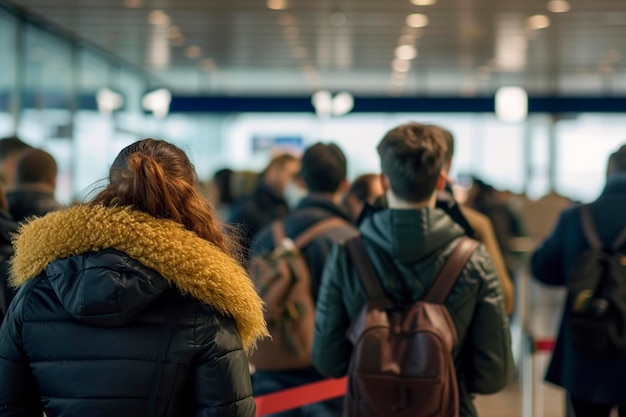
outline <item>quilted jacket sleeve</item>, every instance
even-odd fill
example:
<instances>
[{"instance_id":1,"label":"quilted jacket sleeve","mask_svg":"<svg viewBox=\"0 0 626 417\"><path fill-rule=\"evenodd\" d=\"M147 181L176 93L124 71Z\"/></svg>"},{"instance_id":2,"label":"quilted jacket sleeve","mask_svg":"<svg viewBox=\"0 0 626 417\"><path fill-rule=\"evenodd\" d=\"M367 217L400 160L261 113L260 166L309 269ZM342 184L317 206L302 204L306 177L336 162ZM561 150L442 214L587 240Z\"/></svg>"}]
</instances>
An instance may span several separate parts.
<instances>
[{"instance_id":1,"label":"quilted jacket sleeve","mask_svg":"<svg viewBox=\"0 0 626 417\"><path fill-rule=\"evenodd\" d=\"M195 417L254 417L256 413L255 403L252 394L252 389L247 356L242 347L241 339L234 320L218 314L208 314L198 313L196 328L196 345L200 351L194 369L194 377ZM200 307L199 311L204 311L204 307Z\"/></svg>"},{"instance_id":2,"label":"quilted jacket sleeve","mask_svg":"<svg viewBox=\"0 0 626 417\"><path fill-rule=\"evenodd\" d=\"M491 394L500 391L512 380L514 365L511 348L511 336L507 317L505 311L501 286L491 261L483 246L474 254L471 261L470 278L481 283L471 324L467 334L465 355L467 361L464 371L465 381L469 392L479 394Z\"/></svg>"},{"instance_id":3,"label":"quilted jacket sleeve","mask_svg":"<svg viewBox=\"0 0 626 417\"><path fill-rule=\"evenodd\" d=\"M327 260L322 278L316 310L315 331L312 353L312 361L315 367L323 374L329 377L342 377L347 373L352 347L349 341L346 337L346 333L351 323L350 318L342 298L342 283L348 276L346 257L344 246L337 245L332 250Z\"/></svg>"},{"instance_id":4,"label":"quilted jacket sleeve","mask_svg":"<svg viewBox=\"0 0 626 417\"><path fill-rule=\"evenodd\" d=\"M22 322L21 313L25 300L26 288L23 288L11 305L0 330L0 417L41 417L43 412L40 401L38 388L30 369L28 358L23 350L21 339Z\"/></svg>"}]
</instances>

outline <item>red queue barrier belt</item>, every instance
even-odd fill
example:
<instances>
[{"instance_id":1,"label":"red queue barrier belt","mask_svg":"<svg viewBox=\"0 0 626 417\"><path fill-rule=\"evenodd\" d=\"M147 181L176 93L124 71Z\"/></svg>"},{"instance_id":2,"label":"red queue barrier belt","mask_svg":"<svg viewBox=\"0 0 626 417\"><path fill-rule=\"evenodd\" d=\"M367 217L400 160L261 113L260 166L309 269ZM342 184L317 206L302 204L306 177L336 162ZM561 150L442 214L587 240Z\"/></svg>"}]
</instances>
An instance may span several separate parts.
<instances>
[{"instance_id":1,"label":"red queue barrier belt","mask_svg":"<svg viewBox=\"0 0 626 417\"><path fill-rule=\"evenodd\" d=\"M330 379L284 390L274 393L256 397L255 399L257 410L256 417L261 417L302 407L311 404L316 403L335 398L345 395L347 382L347 377L340 379ZM534 348L536 352L550 352L554 349L555 343L555 339L538 339L534 341Z\"/></svg>"},{"instance_id":2,"label":"red queue barrier belt","mask_svg":"<svg viewBox=\"0 0 626 417\"><path fill-rule=\"evenodd\" d=\"M550 352L554 349L555 344L555 340L553 339L538 339L534 341L535 352L543 352L545 353Z\"/></svg>"},{"instance_id":3,"label":"red queue barrier belt","mask_svg":"<svg viewBox=\"0 0 626 417\"><path fill-rule=\"evenodd\" d=\"M284 390L274 393L256 397L255 399L257 410L256 416L260 417L293 409L319 402L339 397L345 395L347 383L347 377L340 379L330 379L301 386Z\"/></svg>"}]
</instances>

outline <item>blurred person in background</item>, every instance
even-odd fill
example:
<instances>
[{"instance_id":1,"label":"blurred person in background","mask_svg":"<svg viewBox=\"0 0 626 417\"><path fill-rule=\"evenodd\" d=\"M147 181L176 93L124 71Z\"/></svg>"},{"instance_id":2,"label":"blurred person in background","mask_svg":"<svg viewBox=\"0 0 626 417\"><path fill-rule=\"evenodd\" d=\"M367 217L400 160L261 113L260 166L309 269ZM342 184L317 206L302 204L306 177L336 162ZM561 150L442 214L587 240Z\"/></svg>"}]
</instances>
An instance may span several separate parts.
<instances>
[{"instance_id":1,"label":"blurred person in background","mask_svg":"<svg viewBox=\"0 0 626 417\"><path fill-rule=\"evenodd\" d=\"M506 309L508 315L512 315L514 308L514 286L506 266L503 255L492 224L489 218L468 206L460 205L454 198L452 190L452 181L449 175L451 168L455 147L454 137L450 131L440 126L428 125L436 129L440 129L447 146L444 168L447 178L445 188L439 191L437 197L437 207L442 209L458 224L462 226L467 236L474 238L484 244L490 256L500 281Z\"/></svg>"},{"instance_id":2,"label":"blurred person in background","mask_svg":"<svg viewBox=\"0 0 626 417\"><path fill-rule=\"evenodd\" d=\"M10 271L10 266L9 259L15 253L12 245L12 238L17 230L18 225L12 218L8 210L8 205L2 185L0 183L0 323L5 316L9 306L16 293L15 289L9 285Z\"/></svg>"},{"instance_id":3,"label":"blurred person in background","mask_svg":"<svg viewBox=\"0 0 626 417\"><path fill-rule=\"evenodd\" d=\"M302 157L301 181L306 191L306 195L292 212L283 219L285 236L293 241L299 236L315 227L335 219L335 225L319 234L301 249L302 256L310 275L310 297L314 305L317 300L322 273L328 255L333 245L357 234L357 229L353 226L351 216L342 205L342 198L349 186L347 179L347 162L345 154L337 145L318 143L306 149ZM290 358L278 356L273 358L271 366L263 367L255 361L255 354L272 355L263 351L265 341L260 344L257 352L251 356L251 361L258 368L252 378L255 395L262 395L325 379L311 364L309 355L311 346L307 346L307 357L300 363L306 363L298 368L291 367L292 363L287 364ZM338 398L273 415L277 417L341 417L343 400ZM276 248L273 230L274 224L266 227L255 237L252 247L252 257L264 256L271 253ZM304 311L303 314L315 315L315 311ZM312 340L313 330L311 326L308 339ZM270 332L279 331L270 325ZM272 345L268 344L267 348L272 350Z\"/></svg>"},{"instance_id":4,"label":"blurred person in background","mask_svg":"<svg viewBox=\"0 0 626 417\"><path fill-rule=\"evenodd\" d=\"M352 183L349 190L344 197L344 204L355 220L358 219L366 204L369 205L374 205L377 199L384 195L380 176L376 174L365 174L356 178Z\"/></svg>"},{"instance_id":5,"label":"blurred person in background","mask_svg":"<svg viewBox=\"0 0 626 417\"><path fill-rule=\"evenodd\" d=\"M215 201L215 206L222 219L227 219L229 214L230 209L235 200L232 190L232 178L234 173L232 169L225 168L217 171L214 175L212 181L216 195Z\"/></svg>"},{"instance_id":6,"label":"blurred person in background","mask_svg":"<svg viewBox=\"0 0 626 417\"><path fill-rule=\"evenodd\" d=\"M14 186L6 195L9 207L9 211L16 222L21 222L33 216L39 217L63 207L55 198L55 194L57 175L57 164L53 157L48 153L40 149L29 149L22 152L16 162L15 171Z\"/></svg>"},{"instance_id":7,"label":"blurred person in background","mask_svg":"<svg viewBox=\"0 0 626 417\"><path fill-rule=\"evenodd\" d=\"M468 193L466 204L489 218L492 224L500 247L504 255L506 265L509 275L512 275L517 263L517 259L512 242L514 238L525 236L521 219L505 199L500 198L498 191L492 186L477 178L474 178L470 189Z\"/></svg>"},{"instance_id":8,"label":"blurred person in background","mask_svg":"<svg viewBox=\"0 0 626 417\"><path fill-rule=\"evenodd\" d=\"M15 136L0 139L0 172L2 177L1 180L7 190L10 190L14 183L15 170L16 162L20 154L24 151L33 148L31 146Z\"/></svg>"},{"instance_id":9,"label":"blurred person in background","mask_svg":"<svg viewBox=\"0 0 626 417\"><path fill-rule=\"evenodd\" d=\"M261 303L247 275L236 260L237 248L223 233L216 214L199 192L195 169L182 149L162 140L144 139L123 149L112 164L107 185L92 201L49 214L23 225L15 242L16 253L12 263L13 284L21 287L11 305L0 330L0 416L81 416L185 416L254 417L256 413L249 374L247 354L259 338L267 334Z\"/></svg>"},{"instance_id":10,"label":"blurred person in background","mask_svg":"<svg viewBox=\"0 0 626 417\"><path fill-rule=\"evenodd\" d=\"M568 297L564 310L555 347L546 376L546 380L564 388L568 393L576 417L609 417L612 409L618 407L620 417L626 416L626 357L599 356L584 352L575 346L570 311L573 301ZM577 205L564 210L561 214L551 234L536 251L531 258L531 272L538 281L551 286L568 287L575 270L593 271L577 263L581 256L592 247L585 235L581 215L582 205ZM606 185L600 197L589 205L593 226L604 249L608 249L626 228L626 144L610 156L608 163ZM620 247L610 250L620 254L626 253L626 244L622 243ZM623 282L621 287L610 288L613 293L624 295ZM598 259L594 269L598 269L602 264ZM623 337L623 320L620 329ZM624 266L624 257L619 262Z\"/></svg>"},{"instance_id":11,"label":"blurred person in background","mask_svg":"<svg viewBox=\"0 0 626 417\"><path fill-rule=\"evenodd\" d=\"M252 240L259 230L273 221L284 217L289 212L290 208L286 198L286 192L289 186L298 175L300 171L300 160L292 154L283 154L274 158L260 176L255 189L252 193L239 199L232 207L228 219L228 223L237 226L241 234L241 242L246 252L250 249Z\"/></svg>"}]
</instances>

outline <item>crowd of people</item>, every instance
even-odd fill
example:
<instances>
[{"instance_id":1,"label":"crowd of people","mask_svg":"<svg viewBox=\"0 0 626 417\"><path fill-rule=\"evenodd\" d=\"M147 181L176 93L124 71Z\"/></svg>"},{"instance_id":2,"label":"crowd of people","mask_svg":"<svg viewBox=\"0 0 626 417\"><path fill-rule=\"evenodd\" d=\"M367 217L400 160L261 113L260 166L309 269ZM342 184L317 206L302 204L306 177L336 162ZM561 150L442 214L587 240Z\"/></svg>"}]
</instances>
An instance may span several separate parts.
<instances>
[{"instance_id":1,"label":"crowd of people","mask_svg":"<svg viewBox=\"0 0 626 417\"><path fill-rule=\"evenodd\" d=\"M107 185L89 200L64 207L54 200L56 165L52 156L13 137L0 140L0 161L4 190L0 190L0 271L2 275L0 357L0 416L115 416L255 416L255 397L329 378L350 377L346 396L276 413L275 417L302 417L426 415L476 416L473 395L497 393L510 383L515 372L508 321L515 312L516 239L527 234L523 211L507 196L477 178L461 202L449 174L454 155L454 137L445 127L411 122L390 129L378 144L381 172L365 174L348 182L348 159L339 145L316 142L298 156L287 153L274 157L260 174L221 169L210 184L201 184L188 157L179 147L162 140L142 139L124 148L111 164ZM599 357L580 351L571 339L581 319L570 320L568 303L548 379L568 390L576 417L608 416L613 406L623 407L626 361L621 357ZM567 286L579 257L592 246L578 217L582 205L573 205L562 214L553 232L532 256L532 270L537 279L551 285ZM610 157L606 191L590 208L600 241L615 242L626 224L619 211L626 203L626 145Z\"/></svg>"}]
</instances>

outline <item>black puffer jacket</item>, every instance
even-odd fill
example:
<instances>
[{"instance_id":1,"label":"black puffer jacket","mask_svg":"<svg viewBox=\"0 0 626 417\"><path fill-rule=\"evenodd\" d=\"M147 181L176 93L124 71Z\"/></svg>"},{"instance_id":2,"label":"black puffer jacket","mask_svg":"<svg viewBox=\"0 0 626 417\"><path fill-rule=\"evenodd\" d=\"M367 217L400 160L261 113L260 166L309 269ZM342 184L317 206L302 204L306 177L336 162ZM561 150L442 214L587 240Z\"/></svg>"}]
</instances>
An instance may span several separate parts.
<instances>
[{"instance_id":1,"label":"black puffer jacket","mask_svg":"<svg viewBox=\"0 0 626 417\"><path fill-rule=\"evenodd\" d=\"M222 416L253 417L255 413L246 352L258 336L265 334L261 305L248 278L234 261L192 233L184 230L175 223L128 210L79 206L41 218L25 227L17 241L13 270L16 283L24 283L10 308L0 332L0 416L41 416L42 410L50 417L95 416L110 417L133 416Z\"/></svg>"},{"instance_id":2,"label":"black puffer jacket","mask_svg":"<svg viewBox=\"0 0 626 417\"><path fill-rule=\"evenodd\" d=\"M511 339L500 284L486 249L482 245L473 255L465 267L445 303L456 327L459 342L453 352L457 368L460 395L461 417L474 416L476 412L471 402L470 393L489 394L501 390L511 379L514 367L511 350ZM383 210L366 219L360 228L367 253L388 296L403 304L413 303L421 299L430 287L436 275L465 231L440 209L425 208L417 210ZM338 377L346 375L353 346L345 336L349 327L367 301L367 295L343 245L337 245L329 257L322 280L318 302L312 359L315 366L327 376Z\"/></svg>"}]
</instances>

